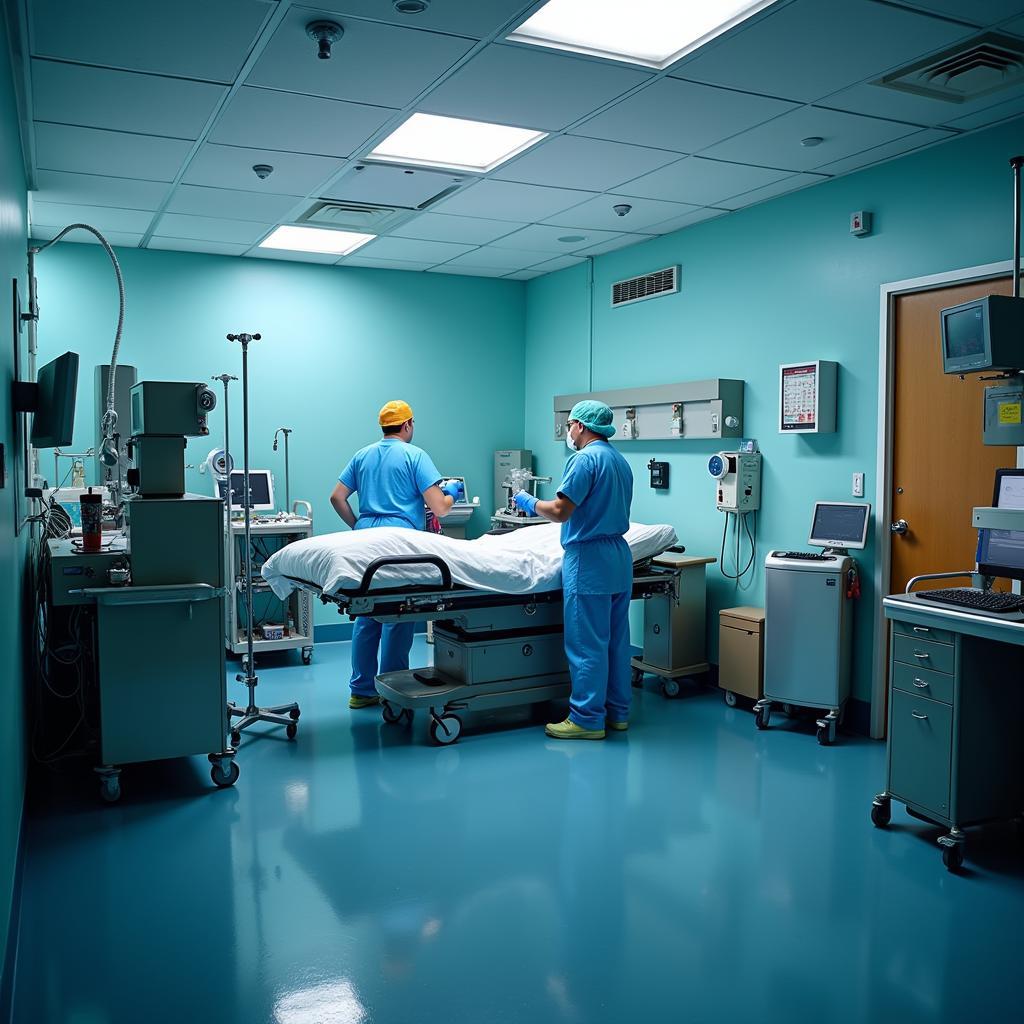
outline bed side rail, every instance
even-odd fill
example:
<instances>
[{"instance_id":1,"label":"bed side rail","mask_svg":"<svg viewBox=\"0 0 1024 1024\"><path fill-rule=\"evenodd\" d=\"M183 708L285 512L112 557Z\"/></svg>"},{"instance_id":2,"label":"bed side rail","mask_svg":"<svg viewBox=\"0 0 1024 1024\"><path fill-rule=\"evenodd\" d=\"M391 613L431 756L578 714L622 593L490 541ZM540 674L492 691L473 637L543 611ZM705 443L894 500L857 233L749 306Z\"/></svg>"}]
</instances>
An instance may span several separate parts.
<instances>
[{"instance_id":1,"label":"bed side rail","mask_svg":"<svg viewBox=\"0 0 1024 1024\"><path fill-rule=\"evenodd\" d=\"M353 590L344 590L344 594L356 597L368 595L374 577L378 571L392 566L426 565L437 569L441 578L441 590L452 590L453 584L450 568L443 559L435 555L409 555L407 556L386 556L375 559L368 565L357 588ZM438 590L436 585L422 585L417 588L432 591ZM412 592L414 588L405 586L400 588L403 593Z\"/></svg>"}]
</instances>

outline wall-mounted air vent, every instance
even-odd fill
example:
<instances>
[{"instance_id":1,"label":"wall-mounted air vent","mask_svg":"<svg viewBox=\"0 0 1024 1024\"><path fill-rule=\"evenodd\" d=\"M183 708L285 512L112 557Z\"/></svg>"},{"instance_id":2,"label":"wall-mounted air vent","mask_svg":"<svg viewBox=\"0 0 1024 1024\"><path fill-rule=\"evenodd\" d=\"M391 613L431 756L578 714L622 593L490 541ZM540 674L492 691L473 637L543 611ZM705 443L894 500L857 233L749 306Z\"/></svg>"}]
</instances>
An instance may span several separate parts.
<instances>
[{"instance_id":1,"label":"wall-mounted air vent","mask_svg":"<svg viewBox=\"0 0 1024 1024\"><path fill-rule=\"evenodd\" d=\"M617 282L612 285L611 303L613 307L631 303L663 295L679 292L679 265L668 268L634 278Z\"/></svg>"},{"instance_id":2,"label":"wall-mounted air vent","mask_svg":"<svg viewBox=\"0 0 1024 1024\"><path fill-rule=\"evenodd\" d=\"M1024 42L995 33L986 33L879 79L873 84L957 104L968 102L1024 82Z\"/></svg>"}]
</instances>

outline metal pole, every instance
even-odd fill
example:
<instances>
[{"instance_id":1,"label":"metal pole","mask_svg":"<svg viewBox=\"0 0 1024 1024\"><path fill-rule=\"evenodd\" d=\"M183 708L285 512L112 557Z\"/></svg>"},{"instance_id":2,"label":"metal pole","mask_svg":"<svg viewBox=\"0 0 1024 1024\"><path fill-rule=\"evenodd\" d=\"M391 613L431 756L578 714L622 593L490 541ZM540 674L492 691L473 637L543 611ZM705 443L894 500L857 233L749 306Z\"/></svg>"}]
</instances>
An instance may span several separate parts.
<instances>
[{"instance_id":1,"label":"metal pole","mask_svg":"<svg viewBox=\"0 0 1024 1024\"><path fill-rule=\"evenodd\" d=\"M1010 162L1014 177L1014 222L1013 245L1013 296L1019 299L1021 275L1020 267L1021 249L1021 169L1024 164L1024 156L1015 156Z\"/></svg>"},{"instance_id":2,"label":"metal pole","mask_svg":"<svg viewBox=\"0 0 1024 1024\"><path fill-rule=\"evenodd\" d=\"M249 447L248 376L247 362L249 337L244 335L240 338L242 347L243 425L243 458L244 462L243 477L245 556L245 586L247 629L247 685L251 686L255 684L253 646L253 619L251 545L251 505ZM250 704L255 703L250 690Z\"/></svg>"},{"instance_id":3,"label":"metal pole","mask_svg":"<svg viewBox=\"0 0 1024 1024\"><path fill-rule=\"evenodd\" d=\"M284 434L285 458L285 473L286 495L286 507L285 511L290 514L291 509L290 494L290 478L289 455L289 440L290 430L286 430Z\"/></svg>"}]
</instances>

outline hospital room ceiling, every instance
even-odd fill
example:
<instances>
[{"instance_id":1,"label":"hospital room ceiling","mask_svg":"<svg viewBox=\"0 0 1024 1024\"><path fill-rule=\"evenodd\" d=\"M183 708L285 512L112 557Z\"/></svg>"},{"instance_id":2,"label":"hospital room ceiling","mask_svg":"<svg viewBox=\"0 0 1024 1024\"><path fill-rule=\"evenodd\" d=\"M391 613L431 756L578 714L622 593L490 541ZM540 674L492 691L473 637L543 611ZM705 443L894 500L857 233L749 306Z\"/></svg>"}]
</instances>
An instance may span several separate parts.
<instances>
[{"instance_id":1,"label":"hospital room ceiling","mask_svg":"<svg viewBox=\"0 0 1024 1024\"><path fill-rule=\"evenodd\" d=\"M102 3L16 0L15 57L24 115L33 238L48 239L69 222L90 222L118 245L526 280L612 250L762 202L1024 114L1024 81L976 96L946 98L877 85L882 77L995 32L1024 52L1024 0L781 0L663 70L507 40L510 33L543 4L518 0L433 0L420 14L400 14L392 0L330 0L314 6L279 0L106 0ZM415 112L490 122L548 133L541 141L484 174L369 162L366 155ZM257 247L277 225L310 222L379 235L347 257ZM316 20L336 21L344 29L330 60L319 60L305 26ZM274 168L263 178L253 171L260 164Z\"/></svg>"}]
</instances>

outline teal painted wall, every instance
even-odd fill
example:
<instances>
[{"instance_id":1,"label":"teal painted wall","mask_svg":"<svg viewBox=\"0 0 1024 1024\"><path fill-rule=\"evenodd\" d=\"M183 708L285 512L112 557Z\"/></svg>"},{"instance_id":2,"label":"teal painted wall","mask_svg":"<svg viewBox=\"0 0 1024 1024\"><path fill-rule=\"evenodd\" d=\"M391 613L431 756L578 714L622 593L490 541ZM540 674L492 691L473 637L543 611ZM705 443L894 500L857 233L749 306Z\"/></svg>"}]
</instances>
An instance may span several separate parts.
<instances>
[{"instance_id":1,"label":"teal painted wall","mask_svg":"<svg viewBox=\"0 0 1024 1024\"><path fill-rule=\"evenodd\" d=\"M140 378L206 381L224 371L241 377L241 348L224 340L226 332L260 332L264 338L250 348L251 466L273 470L281 506L284 501L284 451L271 452L276 427L291 428L291 496L313 501L317 533L345 529L327 500L340 471L354 450L381 437L376 418L382 403L399 396L414 405L417 443L428 451L442 473L463 475L482 503L470 526L475 534L489 529L494 449L520 444L523 432L525 286L519 282L156 251L118 250L128 296L121 362L138 366ZM38 257L41 362L69 348L82 354L74 449L81 452L94 443L94 365L109 361L117 313L115 280L106 254L97 245L62 242ZM188 443L188 462L198 466L222 441L222 407L211 416L211 436ZM241 463L241 383L230 392L232 447ZM212 479L193 470L187 475L190 490L211 494ZM318 605L318 623L340 622L335 613ZM45 476L53 476L53 462L47 452L42 463Z\"/></svg>"},{"instance_id":2,"label":"teal painted wall","mask_svg":"<svg viewBox=\"0 0 1024 1024\"><path fill-rule=\"evenodd\" d=\"M759 440L764 454L764 482L756 564L762 566L767 549L805 544L814 500L850 500L852 472L866 473L866 497L873 502L876 488L879 288L883 283L1004 260L1012 256L1009 158L1022 150L1024 121L1019 121L595 259L593 312L593 388L602 389L728 376L745 379L745 431ZM552 395L589 389L588 266L582 265L528 283L526 350L526 444L534 450L538 473L558 475L567 452L552 438ZM706 458L720 446L708 441L624 444L637 481L634 520L672 523L689 552L718 556L724 516L715 509ZM776 424L778 364L819 358L839 361L839 429L834 435L779 437ZM612 310L608 302L611 282L680 263L682 293ZM854 696L870 700L874 551L872 546L858 556L865 580L857 618ZM763 569L744 592L710 567L709 641L712 660L717 660L717 621L720 608L763 602ZM646 463L653 455L671 463L671 489L666 493L648 489ZM861 208L875 213L875 233L861 239L848 234L848 214Z\"/></svg>"},{"instance_id":3,"label":"teal painted wall","mask_svg":"<svg viewBox=\"0 0 1024 1024\"><path fill-rule=\"evenodd\" d=\"M25 740L22 583L25 547L23 539L16 542L14 495L18 481L10 402L9 382L13 379L13 330L10 303L12 277L18 279L23 302L27 303L25 274L27 221L24 169L4 15L0 11L0 285L3 297L0 316L0 438L6 454L7 478L0 496L0 631L0 777L0 966L4 963L13 891L12 887L25 790Z\"/></svg>"}]
</instances>

